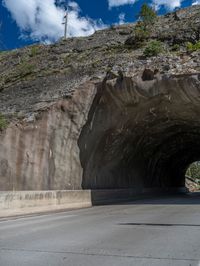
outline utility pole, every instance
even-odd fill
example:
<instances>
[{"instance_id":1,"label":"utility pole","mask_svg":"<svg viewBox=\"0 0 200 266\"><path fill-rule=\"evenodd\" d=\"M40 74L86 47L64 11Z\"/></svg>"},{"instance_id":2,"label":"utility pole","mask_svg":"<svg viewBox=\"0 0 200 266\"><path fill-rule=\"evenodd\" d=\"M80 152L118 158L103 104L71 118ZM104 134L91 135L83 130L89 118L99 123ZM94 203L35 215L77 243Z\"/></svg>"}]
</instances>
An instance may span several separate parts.
<instances>
[{"instance_id":1,"label":"utility pole","mask_svg":"<svg viewBox=\"0 0 200 266\"><path fill-rule=\"evenodd\" d=\"M68 23L68 6L67 9L65 13L64 20L64 21L65 22L61 23L65 25L64 30L64 39L66 40L67 39L67 35Z\"/></svg>"}]
</instances>

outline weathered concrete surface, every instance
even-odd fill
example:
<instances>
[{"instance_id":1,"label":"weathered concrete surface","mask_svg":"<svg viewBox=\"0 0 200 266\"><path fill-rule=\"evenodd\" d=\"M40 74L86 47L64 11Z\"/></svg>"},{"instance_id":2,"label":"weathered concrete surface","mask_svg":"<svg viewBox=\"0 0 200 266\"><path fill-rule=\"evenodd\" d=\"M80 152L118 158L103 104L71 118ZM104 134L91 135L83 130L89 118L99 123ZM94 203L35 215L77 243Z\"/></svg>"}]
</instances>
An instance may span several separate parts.
<instances>
[{"instance_id":1,"label":"weathered concrete surface","mask_svg":"<svg viewBox=\"0 0 200 266\"><path fill-rule=\"evenodd\" d=\"M10 191L0 192L0 218L4 217L17 216L21 215L43 213L62 210L79 209L99 205L110 204L120 202L125 202L129 201L133 199L147 197L174 194L182 194L187 192L185 187L175 189L140 189L137 188L133 189L121 189L89 190L70 190L28 191Z\"/></svg>"},{"instance_id":2,"label":"weathered concrete surface","mask_svg":"<svg viewBox=\"0 0 200 266\"><path fill-rule=\"evenodd\" d=\"M54 211L71 209L91 207L92 206L91 197L91 191L87 190L55 191L29 191L7 192L0 192L0 217L7 217L12 216L21 215Z\"/></svg>"},{"instance_id":3,"label":"weathered concrete surface","mask_svg":"<svg viewBox=\"0 0 200 266\"><path fill-rule=\"evenodd\" d=\"M42 266L46 265L51 266L103 266L119 266L123 265L130 266L199 266L200 258L199 248L200 246L200 214L199 210L200 206L200 197L197 193L197 196L191 196L173 197L139 200L119 205L105 206L48 215L3 221L0 221L0 265L5 266L15 265L26 266Z\"/></svg>"}]
</instances>

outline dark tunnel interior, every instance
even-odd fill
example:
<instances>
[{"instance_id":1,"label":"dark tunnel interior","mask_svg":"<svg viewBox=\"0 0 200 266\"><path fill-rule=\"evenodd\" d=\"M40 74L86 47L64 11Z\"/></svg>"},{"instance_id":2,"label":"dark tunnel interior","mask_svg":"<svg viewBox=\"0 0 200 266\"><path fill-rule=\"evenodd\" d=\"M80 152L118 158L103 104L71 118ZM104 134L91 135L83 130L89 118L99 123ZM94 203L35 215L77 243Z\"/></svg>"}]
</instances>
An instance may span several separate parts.
<instances>
[{"instance_id":1,"label":"dark tunnel interior","mask_svg":"<svg viewBox=\"0 0 200 266\"><path fill-rule=\"evenodd\" d=\"M106 80L101 84L98 85L98 91L90 111L88 121L83 130L79 140L80 154L83 171L83 188L98 189L129 188L179 188L185 186L185 174L188 167L192 162L200 160L200 87L199 76L189 76L162 78L160 80L141 82L143 81L127 78L112 80Z\"/></svg>"}]
</instances>

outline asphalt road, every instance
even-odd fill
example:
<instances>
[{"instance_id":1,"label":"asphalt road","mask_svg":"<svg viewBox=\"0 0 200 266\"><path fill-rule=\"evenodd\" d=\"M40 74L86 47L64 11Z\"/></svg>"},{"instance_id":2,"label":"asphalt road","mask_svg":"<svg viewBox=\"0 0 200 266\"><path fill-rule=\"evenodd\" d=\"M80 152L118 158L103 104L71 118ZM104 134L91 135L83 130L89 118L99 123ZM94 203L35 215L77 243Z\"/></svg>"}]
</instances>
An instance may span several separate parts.
<instances>
[{"instance_id":1,"label":"asphalt road","mask_svg":"<svg viewBox=\"0 0 200 266\"><path fill-rule=\"evenodd\" d=\"M73 266L117 266L128 265L163 266L168 265L179 266L200 265L200 194L189 195L145 200L138 200L127 204L123 204L95 207L87 209L58 213L29 217L23 217L16 219L0 220L0 266Z\"/></svg>"}]
</instances>

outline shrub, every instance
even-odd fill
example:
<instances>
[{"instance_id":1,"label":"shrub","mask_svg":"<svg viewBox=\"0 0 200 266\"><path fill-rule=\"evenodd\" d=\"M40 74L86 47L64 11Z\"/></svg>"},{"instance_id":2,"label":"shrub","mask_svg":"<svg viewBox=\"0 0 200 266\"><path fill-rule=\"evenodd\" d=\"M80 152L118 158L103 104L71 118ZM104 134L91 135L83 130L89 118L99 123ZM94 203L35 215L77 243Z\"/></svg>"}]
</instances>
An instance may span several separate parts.
<instances>
[{"instance_id":1,"label":"shrub","mask_svg":"<svg viewBox=\"0 0 200 266\"><path fill-rule=\"evenodd\" d=\"M180 45L178 44L174 44L171 49L173 51L179 51L180 49Z\"/></svg>"},{"instance_id":2,"label":"shrub","mask_svg":"<svg viewBox=\"0 0 200 266\"><path fill-rule=\"evenodd\" d=\"M191 164L187 170L186 175L190 177L200 184L200 164L199 162L195 162Z\"/></svg>"},{"instance_id":3,"label":"shrub","mask_svg":"<svg viewBox=\"0 0 200 266\"><path fill-rule=\"evenodd\" d=\"M146 27L144 23L142 22L138 22L136 26L135 27L134 34L135 32L135 39L138 41L143 41L149 37L149 32Z\"/></svg>"},{"instance_id":4,"label":"shrub","mask_svg":"<svg viewBox=\"0 0 200 266\"><path fill-rule=\"evenodd\" d=\"M8 124L8 123L5 117L1 114L0 115L0 131L4 130L7 126Z\"/></svg>"},{"instance_id":5,"label":"shrub","mask_svg":"<svg viewBox=\"0 0 200 266\"><path fill-rule=\"evenodd\" d=\"M115 30L115 25L113 24L110 25L110 30Z\"/></svg>"},{"instance_id":6,"label":"shrub","mask_svg":"<svg viewBox=\"0 0 200 266\"><path fill-rule=\"evenodd\" d=\"M27 63L28 62L26 62L22 63L19 67L20 77L23 77L29 75L34 71L35 67L35 65Z\"/></svg>"},{"instance_id":7,"label":"shrub","mask_svg":"<svg viewBox=\"0 0 200 266\"><path fill-rule=\"evenodd\" d=\"M29 52L30 57L33 57L37 55L38 53L39 55L39 47L35 46L32 46L30 50L30 54Z\"/></svg>"},{"instance_id":8,"label":"shrub","mask_svg":"<svg viewBox=\"0 0 200 266\"><path fill-rule=\"evenodd\" d=\"M134 31L134 35L126 39L125 44L126 45L132 48L139 48L143 46L144 46L145 42L144 42L147 38L148 40L149 34L145 27L143 27L143 23L141 22L137 24L136 25Z\"/></svg>"},{"instance_id":9,"label":"shrub","mask_svg":"<svg viewBox=\"0 0 200 266\"><path fill-rule=\"evenodd\" d=\"M140 11L139 16L146 26L151 24L154 23L157 17L157 15L154 9L149 6L145 3L146 4L143 4Z\"/></svg>"},{"instance_id":10,"label":"shrub","mask_svg":"<svg viewBox=\"0 0 200 266\"><path fill-rule=\"evenodd\" d=\"M156 56L162 52L163 50L163 46L161 42L159 41L151 41L151 43L150 41L144 51L144 55L148 57L152 56Z\"/></svg>"},{"instance_id":11,"label":"shrub","mask_svg":"<svg viewBox=\"0 0 200 266\"><path fill-rule=\"evenodd\" d=\"M143 4L140 12L139 15L138 15L141 21L138 22L135 27L134 32L134 38L131 39L133 39L132 42L133 43L135 48L138 48L142 46L144 41L150 37L150 32L152 24L154 23L157 16L155 11L150 7L146 4Z\"/></svg>"},{"instance_id":12,"label":"shrub","mask_svg":"<svg viewBox=\"0 0 200 266\"><path fill-rule=\"evenodd\" d=\"M191 52L195 51L200 50L200 41L199 41L194 44L190 42L187 42L186 45L187 51Z\"/></svg>"},{"instance_id":13,"label":"shrub","mask_svg":"<svg viewBox=\"0 0 200 266\"><path fill-rule=\"evenodd\" d=\"M2 55L7 53L7 51L5 50L0 50L0 54Z\"/></svg>"}]
</instances>

